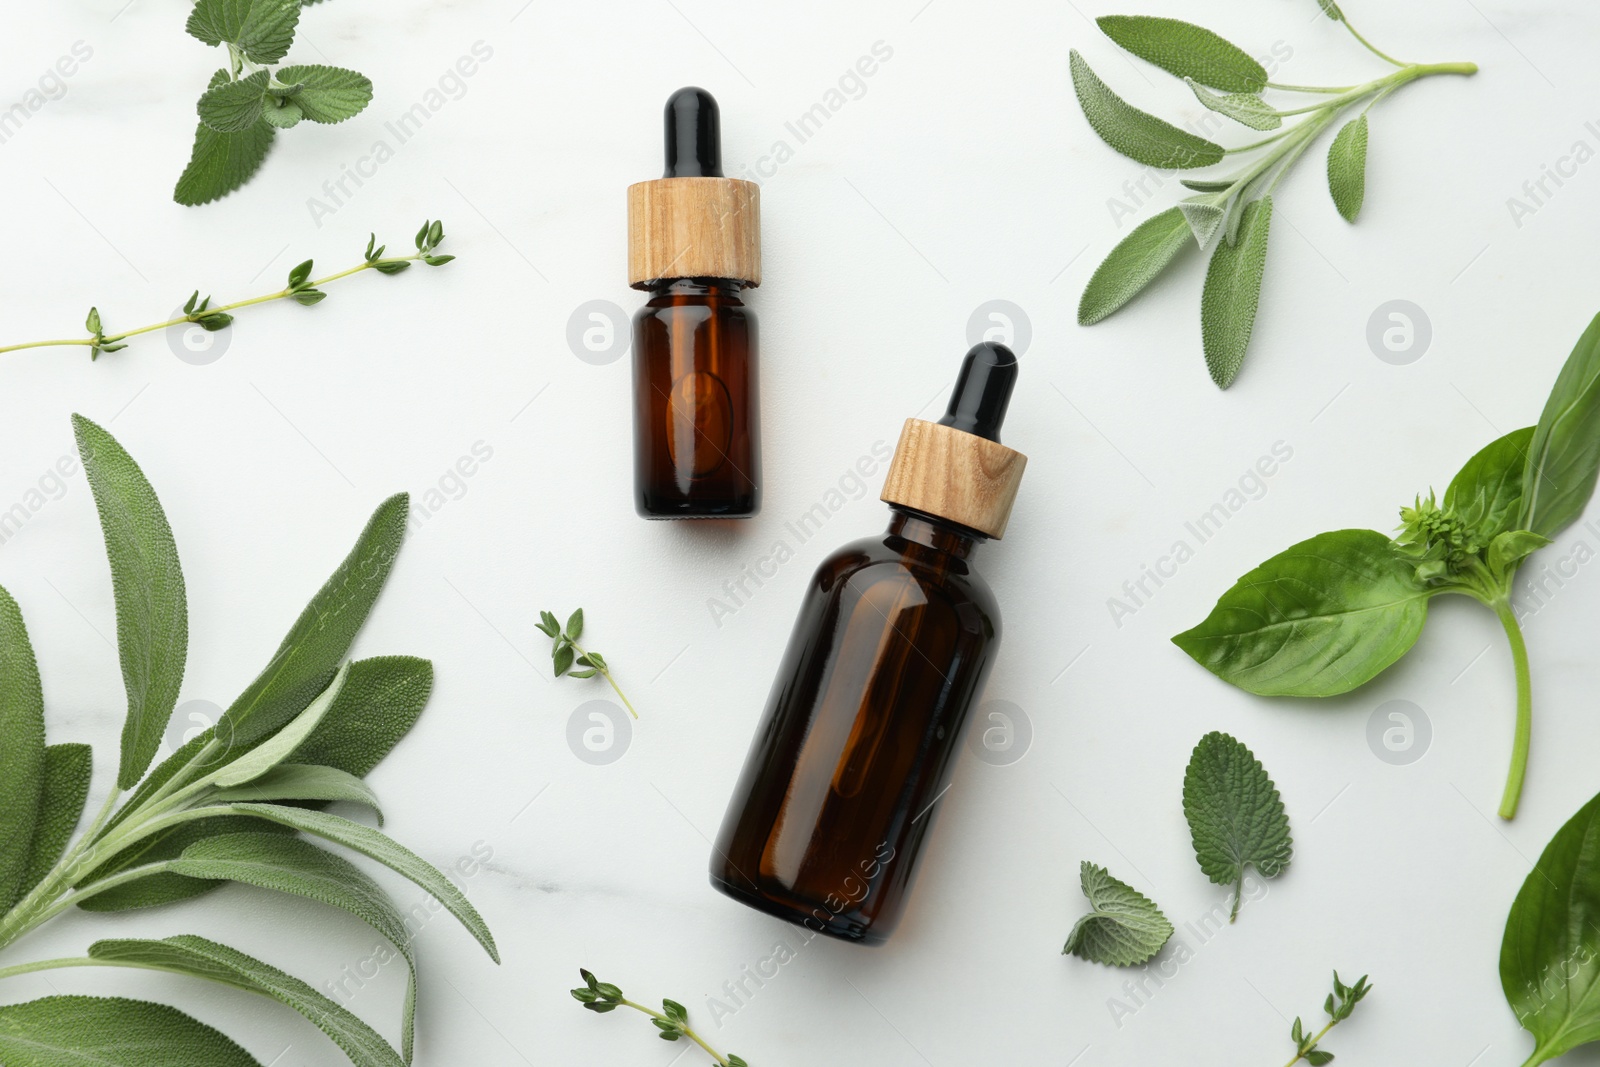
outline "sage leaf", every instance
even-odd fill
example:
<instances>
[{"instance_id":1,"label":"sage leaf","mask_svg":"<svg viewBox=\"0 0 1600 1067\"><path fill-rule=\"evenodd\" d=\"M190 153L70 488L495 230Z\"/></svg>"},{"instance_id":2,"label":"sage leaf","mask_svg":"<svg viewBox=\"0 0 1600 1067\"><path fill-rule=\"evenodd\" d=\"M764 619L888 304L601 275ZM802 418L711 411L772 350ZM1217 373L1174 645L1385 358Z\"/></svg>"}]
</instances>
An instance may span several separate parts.
<instances>
[{"instance_id":1,"label":"sage leaf","mask_svg":"<svg viewBox=\"0 0 1600 1067\"><path fill-rule=\"evenodd\" d=\"M1235 891L1229 922L1235 921L1241 904L1245 872L1252 867L1264 878L1274 878L1288 866L1293 852L1288 819L1279 792L1259 761L1244 744L1226 733L1212 732L1204 736L1193 751L1184 777L1183 805L1196 857L1201 869L1214 884L1231 885Z\"/></svg>"},{"instance_id":2,"label":"sage leaf","mask_svg":"<svg viewBox=\"0 0 1600 1067\"><path fill-rule=\"evenodd\" d=\"M374 791L361 779L344 771L325 766L305 764L279 764L263 774L243 784L219 790L210 796L213 802L310 801L336 801L360 804L373 810L381 826L383 822L381 807Z\"/></svg>"},{"instance_id":3,"label":"sage leaf","mask_svg":"<svg viewBox=\"0 0 1600 1067\"><path fill-rule=\"evenodd\" d=\"M1176 127L1125 102L1096 75L1077 51L1070 52L1070 67L1077 97L1092 128L1113 149L1141 163L1162 168L1185 169L1208 166L1221 161L1224 154L1221 146Z\"/></svg>"},{"instance_id":4,"label":"sage leaf","mask_svg":"<svg viewBox=\"0 0 1600 1067\"><path fill-rule=\"evenodd\" d=\"M1412 566L1394 550L1388 537L1375 531L1350 529L1323 533L1298 543L1247 573L1222 596L1206 620L1172 639L1177 646L1217 676L1254 694L1311 697L1344 694L1371 679L1413 647L1425 621L1430 590L1415 580Z\"/></svg>"},{"instance_id":5,"label":"sage leaf","mask_svg":"<svg viewBox=\"0 0 1600 1067\"><path fill-rule=\"evenodd\" d=\"M216 726L216 736L232 748L248 745L275 731L301 711L330 683L388 578L405 533L409 497L402 492L383 502L371 517L351 551L303 611L264 670L233 703Z\"/></svg>"},{"instance_id":6,"label":"sage leaf","mask_svg":"<svg viewBox=\"0 0 1600 1067\"><path fill-rule=\"evenodd\" d=\"M1266 196L1243 206L1236 242L1220 241L1212 254L1202 293L1201 314L1203 349L1208 370L1214 382L1221 388L1227 388L1236 378L1248 346L1257 312L1264 270L1272 211L1272 198Z\"/></svg>"},{"instance_id":7,"label":"sage leaf","mask_svg":"<svg viewBox=\"0 0 1600 1067\"><path fill-rule=\"evenodd\" d=\"M92 776L92 753L89 744L65 743L48 746L44 752L43 787L39 804L39 815L30 847L28 864L15 895L19 900L41 882L63 855L72 834L82 817Z\"/></svg>"},{"instance_id":8,"label":"sage leaf","mask_svg":"<svg viewBox=\"0 0 1600 1067\"><path fill-rule=\"evenodd\" d=\"M1227 217L1229 211L1215 202L1216 197L1208 195L1187 198L1178 205L1182 212L1198 245L1203 248L1208 245Z\"/></svg>"},{"instance_id":9,"label":"sage leaf","mask_svg":"<svg viewBox=\"0 0 1600 1067\"><path fill-rule=\"evenodd\" d=\"M1099 27L1119 46L1178 77L1232 93L1260 93L1266 86L1268 75L1262 65L1241 49L1208 29L1176 19L1145 16L1105 16L1096 20Z\"/></svg>"},{"instance_id":10,"label":"sage leaf","mask_svg":"<svg viewBox=\"0 0 1600 1067\"><path fill-rule=\"evenodd\" d=\"M1335 21L1343 21L1343 16L1342 11L1335 0L1317 0L1322 11L1326 16Z\"/></svg>"},{"instance_id":11,"label":"sage leaf","mask_svg":"<svg viewBox=\"0 0 1600 1067\"><path fill-rule=\"evenodd\" d=\"M25 1003L0 1006L0 1061L8 1067L174 1067L261 1067L257 1060L224 1034L169 1006L137 1000L83 996L52 996Z\"/></svg>"},{"instance_id":12,"label":"sage leaf","mask_svg":"<svg viewBox=\"0 0 1600 1067\"><path fill-rule=\"evenodd\" d=\"M198 99L197 110L203 124L218 132L237 132L253 126L262 117L269 74L265 69L243 78L229 81L208 90Z\"/></svg>"},{"instance_id":13,"label":"sage leaf","mask_svg":"<svg viewBox=\"0 0 1600 1067\"><path fill-rule=\"evenodd\" d=\"M361 112L372 100L373 84L367 77L353 70L325 65L297 65L281 67L275 74L282 82L299 84L300 88L293 100L307 120L331 125L344 121Z\"/></svg>"},{"instance_id":14,"label":"sage leaf","mask_svg":"<svg viewBox=\"0 0 1600 1067\"><path fill-rule=\"evenodd\" d=\"M1078 321L1080 325L1092 325L1113 314L1146 288L1184 248L1193 246L1190 226L1180 208L1174 207L1160 213L1140 224L1112 250L1091 276L1079 302Z\"/></svg>"},{"instance_id":15,"label":"sage leaf","mask_svg":"<svg viewBox=\"0 0 1600 1067\"><path fill-rule=\"evenodd\" d=\"M1327 174L1331 196L1339 212L1347 221L1354 222L1364 202L1366 160L1368 140L1368 120L1365 113L1346 124L1339 130L1330 146L1327 164Z\"/></svg>"},{"instance_id":16,"label":"sage leaf","mask_svg":"<svg viewBox=\"0 0 1600 1067\"><path fill-rule=\"evenodd\" d=\"M1525 475L1522 517L1517 526L1552 538L1581 515L1594 491L1600 468L1600 315L1594 317L1560 371L1532 437Z\"/></svg>"},{"instance_id":17,"label":"sage leaf","mask_svg":"<svg viewBox=\"0 0 1600 1067\"><path fill-rule=\"evenodd\" d=\"M198 0L189 16L186 31L204 43L213 46L228 43L235 44L253 63L270 64L282 60L292 43L301 8L300 0Z\"/></svg>"},{"instance_id":18,"label":"sage leaf","mask_svg":"<svg viewBox=\"0 0 1600 1067\"><path fill-rule=\"evenodd\" d=\"M428 660L405 656L387 656L351 662L345 683L327 714L290 758L297 764L322 764L362 778L379 764L415 723L429 700L433 683L433 666Z\"/></svg>"},{"instance_id":19,"label":"sage leaf","mask_svg":"<svg viewBox=\"0 0 1600 1067\"><path fill-rule=\"evenodd\" d=\"M117 787L130 789L142 778L152 760L177 699L187 655L188 627L185 586L172 532L156 494L135 461L109 433L79 414L72 417L79 452L98 510L112 576L117 619L118 649L129 707L122 735Z\"/></svg>"},{"instance_id":20,"label":"sage leaf","mask_svg":"<svg viewBox=\"0 0 1600 1067\"><path fill-rule=\"evenodd\" d=\"M1534 433L1534 427L1526 427L1500 437L1473 455L1455 476L1447 488L1443 500L1443 510L1453 513L1475 530L1484 542L1512 529L1514 523L1520 519L1523 493L1523 479Z\"/></svg>"},{"instance_id":21,"label":"sage leaf","mask_svg":"<svg viewBox=\"0 0 1600 1067\"><path fill-rule=\"evenodd\" d=\"M22 895L22 884L31 862L31 848L40 820L41 799L45 790L47 761L42 689L35 656L19 606L6 590L0 587L0 916L10 909Z\"/></svg>"},{"instance_id":22,"label":"sage leaf","mask_svg":"<svg viewBox=\"0 0 1600 1067\"><path fill-rule=\"evenodd\" d=\"M111 857L79 881L78 888L86 888L109 877L143 866L175 860L192 844L211 837L244 832L261 832L291 835L293 830L275 823L232 815L223 815L183 822L143 840ZM202 880L166 871L159 871L99 892L76 903L80 910L96 913L113 913L168 905L201 896L226 884L223 880Z\"/></svg>"},{"instance_id":23,"label":"sage leaf","mask_svg":"<svg viewBox=\"0 0 1600 1067\"><path fill-rule=\"evenodd\" d=\"M402 1055L408 1063L412 1056L416 992L416 965L410 944L412 936L401 913L378 883L350 862L304 840L272 834L245 833L208 838L189 847L172 866L175 872L201 879L224 879L301 897L343 910L363 920L396 947L409 970L402 1024Z\"/></svg>"},{"instance_id":24,"label":"sage leaf","mask_svg":"<svg viewBox=\"0 0 1600 1067\"><path fill-rule=\"evenodd\" d=\"M98 941L89 948L89 958L119 965L174 971L261 994L292 1008L328 1035L357 1067L404 1067L405 1062L387 1042L359 1018L306 983L234 948L194 935L181 935L160 940L119 939Z\"/></svg>"},{"instance_id":25,"label":"sage leaf","mask_svg":"<svg viewBox=\"0 0 1600 1067\"><path fill-rule=\"evenodd\" d=\"M1236 184L1235 179L1230 178L1218 179L1197 179L1185 178L1180 180L1180 184L1187 188L1199 192L1218 192L1230 190Z\"/></svg>"},{"instance_id":26,"label":"sage leaf","mask_svg":"<svg viewBox=\"0 0 1600 1067\"><path fill-rule=\"evenodd\" d=\"M1277 110L1253 93L1245 92L1220 95L1207 89L1192 78L1185 78L1187 83L1200 103L1207 108L1252 129L1266 131L1281 128L1282 118Z\"/></svg>"},{"instance_id":27,"label":"sage leaf","mask_svg":"<svg viewBox=\"0 0 1600 1067\"><path fill-rule=\"evenodd\" d=\"M230 761L201 781L222 788L240 785L262 775L288 758L310 735L333 704L342 688L348 669L347 665L340 668L326 688L301 713L275 733L247 752Z\"/></svg>"},{"instance_id":28,"label":"sage leaf","mask_svg":"<svg viewBox=\"0 0 1600 1067\"><path fill-rule=\"evenodd\" d=\"M343 818L318 811L270 804L233 803L203 810L256 816L341 844L383 864L412 881L435 897L472 933L493 960L499 963L499 955L492 935L476 910L461 892L437 869L380 832Z\"/></svg>"},{"instance_id":29,"label":"sage leaf","mask_svg":"<svg viewBox=\"0 0 1600 1067\"><path fill-rule=\"evenodd\" d=\"M1517 894L1506 921L1498 967L1505 996L1519 1023L1535 1037L1535 1051L1525 1062L1530 1067L1558 1057L1581 1045L1600 1040L1600 799L1598 795L1583 806L1552 838Z\"/></svg>"},{"instance_id":30,"label":"sage leaf","mask_svg":"<svg viewBox=\"0 0 1600 1067\"><path fill-rule=\"evenodd\" d=\"M1084 860L1080 865L1080 885L1093 910L1078 920L1069 934L1062 952L1091 962L1114 966L1132 966L1149 960L1164 946L1174 932L1171 924L1153 902L1097 865Z\"/></svg>"}]
</instances>

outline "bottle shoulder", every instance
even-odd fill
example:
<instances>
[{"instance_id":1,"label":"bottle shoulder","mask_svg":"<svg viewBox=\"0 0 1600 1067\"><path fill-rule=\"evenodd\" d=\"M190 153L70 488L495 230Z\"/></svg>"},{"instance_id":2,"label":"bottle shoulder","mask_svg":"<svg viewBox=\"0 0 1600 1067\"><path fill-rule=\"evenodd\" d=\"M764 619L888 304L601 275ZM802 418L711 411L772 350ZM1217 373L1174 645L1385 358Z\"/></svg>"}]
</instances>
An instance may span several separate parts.
<instances>
[{"instance_id":1,"label":"bottle shoulder","mask_svg":"<svg viewBox=\"0 0 1600 1067\"><path fill-rule=\"evenodd\" d=\"M1000 606L989 584L968 560L921 546L889 534L880 534L851 541L832 552L819 564L814 584L822 592L845 586L860 590L884 582L898 582L908 577L938 599L958 604L967 603L976 606L998 623Z\"/></svg>"}]
</instances>

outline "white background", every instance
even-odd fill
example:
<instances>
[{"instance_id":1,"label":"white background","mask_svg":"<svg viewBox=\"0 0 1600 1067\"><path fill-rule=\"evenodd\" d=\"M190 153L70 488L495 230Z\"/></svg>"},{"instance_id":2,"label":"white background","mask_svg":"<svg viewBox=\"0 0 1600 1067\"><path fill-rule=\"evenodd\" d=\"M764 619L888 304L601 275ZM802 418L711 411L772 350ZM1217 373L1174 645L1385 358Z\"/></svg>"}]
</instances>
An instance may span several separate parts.
<instances>
[{"instance_id":1,"label":"white background","mask_svg":"<svg viewBox=\"0 0 1600 1067\"><path fill-rule=\"evenodd\" d=\"M1464 599L1440 601L1414 654L1358 693L1321 703L1257 699L1214 680L1170 644L1240 573L1296 540L1338 526L1392 527L1396 509L1500 433L1534 422L1558 367L1597 306L1600 165L1586 164L1518 223L1507 202L1582 141L1600 150L1590 5L1477 0L1347 5L1367 36L1408 60L1477 60L1482 74L1414 83L1373 112L1366 210L1352 227L1332 210L1319 147L1280 189L1257 337L1236 386L1219 393L1204 373L1197 325L1202 259L1192 254L1125 313L1091 330L1075 326L1077 294L1121 232L1179 197L1171 175L1119 227L1109 206L1142 172L1092 135L1070 94L1069 47L1138 104L1179 120L1202 115L1179 82L1119 54L1088 16L1127 10L1199 20L1258 54L1288 51L1277 80L1338 85L1386 71L1308 0L1074 3L555 4L542 0L339 0L308 9L291 59L357 67L378 87L373 106L346 125L288 130L254 182L218 204L190 210L169 201L192 138L194 99L221 57L184 34L179 0L10 4L0 42L0 107L18 101L79 40L94 54L0 149L5 264L0 343L73 335L93 302L113 331L165 318L197 286L224 301L271 290L305 256L323 272L357 262L369 230L402 247L425 216L446 220L450 267L343 281L313 310L283 303L243 311L216 363L189 365L156 333L93 365L82 348L0 356L0 509L22 500L71 445L70 411L102 421L134 453L161 494L184 556L193 630L184 698L224 705L250 680L382 497L404 488L419 502L480 441L493 455L416 529L356 651L430 656L440 679L428 714L373 778L395 836L441 867L486 846L494 859L463 885L496 931L506 963L496 969L447 917L422 929L419 1063L703 1063L698 1050L658 1043L642 1016L585 1014L565 993L585 965L640 999L679 998L717 1046L758 1064L1277 1064L1289 1058L1288 1020L1319 1015L1331 968L1377 989L1328 1044L1345 1064L1517 1065L1532 1047L1503 1001L1495 968L1505 912L1541 847L1597 787L1593 638L1600 602L1592 567L1577 567L1527 621L1538 703L1531 774L1520 818L1506 826L1493 816L1510 750L1511 661L1492 616ZM1005 439L1032 459L1009 535L978 558L1005 611L1005 643L985 698L1017 704L1032 724L1031 748L1008 767L961 759L906 922L884 949L811 942L742 1004L723 991L795 930L719 897L705 883L707 853L811 568L836 544L882 529L881 473L803 546L783 530L910 415L937 412L979 305L999 298L1024 308L1032 334ZM589 300L638 305L624 283L624 186L659 174L661 103L690 82L720 98L730 174L788 140L794 156L763 183L765 283L750 299L761 319L766 509L737 527L646 523L632 514L628 359L593 366L568 348L568 316ZM1079 913L1078 862L1096 860L1156 899L1180 928L1227 899L1195 867L1179 802L1182 770L1195 740L1215 728L1245 739L1277 779L1293 821L1297 857L1264 898L1135 1001L1122 973L1058 955ZM21 601L40 653L52 738L96 745L96 803L110 780L122 706L110 582L82 473L0 547L0 580ZM128 917L70 915L8 951L4 963L77 953L98 936L198 933L229 940L322 988L373 954L375 936L352 918L235 886L204 901ZM7 1002L59 990L142 995L182 1005L281 1067L345 1062L314 1028L280 1006L179 978L80 971L10 980ZM642 714L623 759L595 767L568 748L568 717L604 685L551 678L535 612L578 607ZM1173 577L1118 627L1107 605L1279 441L1294 455ZM310 206L481 40L493 56L331 216ZM1431 321L1432 345L1409 366L1380 362L1365 340L1369 316L1392 299L1414 301ZM1366 740L1375 708L1410 700L1432 723L1432 744L1417 763L1385 764ZM786 129L881 40L893 54L806 144ZM796 555L718 627L707 601L783 537ZM397 1041L402 974L391 966L347 1003ZM1600 537L1577 526L1524 569L1530 579ZM404 907L421 891L389 878Z\"/></svg>"}]
</instances>

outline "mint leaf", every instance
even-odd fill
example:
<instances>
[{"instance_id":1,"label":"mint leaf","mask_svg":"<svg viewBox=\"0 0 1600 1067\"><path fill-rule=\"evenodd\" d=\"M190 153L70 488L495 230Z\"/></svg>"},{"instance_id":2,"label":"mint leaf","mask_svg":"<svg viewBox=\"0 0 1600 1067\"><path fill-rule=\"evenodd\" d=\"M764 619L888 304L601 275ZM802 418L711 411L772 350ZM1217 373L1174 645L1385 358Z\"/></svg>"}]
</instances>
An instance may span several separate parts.
<instances>
[{"instance_id":1,"label":"mint leaf","mask_svg":"<svg viewBox=\"0 0 1600 1067\"><path fill-rule=\"evenodd\" d=\"M251 62L261 64L276 63L283 58L292 43L301 8L300 0L198 0L187 22L186 31L208 45L235 44Z\"/></svg>"},{"instance_id":2,"label":"mint leaf","mask_svg":"<svg viewBox=\"0 0 1600 1067\"><path fill-rule=\"evenodd\" d=\"M1084 860L1080 866L1080 882L1083 893L1090 903L1092 911L1078 920L1069 934L1062 952L1091 962L1114 966L1130 966L1145 962L1158 953L1173 933L1173 927L1152 901L1108 873L1104 868Z\"/></svg>"},{"instance_id":3,"label":"mint leaf","mask_svg":"<svg viewBox=\"0 0 1600 1067\"><path fill-rule=\"evenodd\" d=\"M1213 883L1235 886L1230 922L1236 919L1241 902L1244 873L1252 866L1265 878L1274 878L1291 862L1292 846L1288 820L1279 792L1261 764L1241 741L1219 731L1205 735L1193 751L1184 777L1183 804L1199 866Z\"/></svg>"},{"instance_id":4,"label":"mint leaf","mask_svg":"<svg viewBox=\"0 0 1600 1067\"><path fill-rule=\"evenodd\" d=\"M236 81L232 80L207 90L198 100L197 109L201 121L207 126L220 132L236 132L253 126L262 115L268 72L263 69Z\"/></svg>"},{"instance_id":5,"label":"mint leaf","mask_svg":"<svg viewBox=\"0 0 1600 1067\"><path fill-rule=\"evenodd\" d=\"M1104 33L1124 49L1179 77L1231 93L1259 93L1266 87L1267 73L1263 66L1238 47L1208 29L1176 19L1145 16L1105 16L1095 20Z\"/></svg>"},{"instance_id":6,"label":"mint leaf","mask_svg":"<svg viewBox=\"0 0 1600 1067\"><path fill-rule=\"evenodd\" d=\"M223 134L202 123L198 125L191 157L174 190L174 200L182 205L197 206L221 198L244 184L256 173L271 147L275 134L274 128L263 122L241 131Z\"/></svg>"},{"instance_id":7,"label":"mint leaf","mask_svg":"<svg viewBox=\"0 0 1600 1067\"><path fill-rule=\"evenodd\" d=\"M268 124L278 129L293 128L305 114L292 99L275 99L269 96L264 105L261 118Z\"/></svg>"},{"instance_id":8,"label":"mint leaf","mask_svg":"<svg viewBox=\"0 0 1600 1067\"><path fill-rule=\"evenodd\" d=\"M130 999L81 996L53 996L21 1004L0 1006L0 1061L11 1067L171 1067L176 1064L210 1067L261 1067L258 1061L224 1034L169 1006Z\"/></svg>"},{"instance_id":9,"label":"mint leaf","mask_svg":"<svg viewBox=\"0 0 1600 1067\"><path fill-rule=\"evenodd\" d=\"M1112 148L1128 157L1151 166L1180 169L1208 166L1221 161L1224 154L1221 146L1180 129L1126 103L1094 73L1076 50L1070 52L1070 67L1076 95L1092 128Z\"/></svg>"},{"instance_id":10,"label":"mint leaf","mask_svg":"<svg viewBox=\"0 0 1600 1067\"><path fill-rule=\"evenodd\" d=\"M402 1056L409 1062L412 1054L416 993L416 964L411 948L412 933L398 909L378 883L348 861L304 840L272 834L247 833L210 838L189 847L173 865L173 871L201 879L224 879L305 898L346 911L368 923L400 952L408 967L407 993L402 1018Z\"/></svg>"},{"instance_id":11,"label":"mint leaf","mask_svg":"<svg viewBox=\"0 0 1600 1067\"><path fill-rule=\"evenodd\" d=\"M7 591L0 587L0 916L20 898L23 879L30 866L31 848L40 818L41 799L45 790L46 756L43 695L35 657L18 604Z\"/></svg>"},{"instance_id":12,"label":"mint leaf","mask_svg":"<svg viewBox=\"0 0 1600 1067\"><path fill-rule=\"evenodd\" d=\"M103 940L91 945L88 955L92 959L130 966L175 971L268 996L295 1010L323 1031L360 1067L405 1067L405 1062L385 1040L351 1012L302 981L233 948L195 935L181 935L161 940Z\"/></svg>"},{"instance_id":13,"label":"mint leaf","mask_svg":"<svg viewBox=\"0 0 1600 1067\"><path fill-rule=\"evenodd\" d=\"M185 669L188 629L185 585L171 528L152 487L131 457L107 431L76 413L72 419L78 447L98 511L112 575L117 618L118 647L128 704L122 739L118 787L126 790L137 784L150 765L174 706Z\"/></svg>"},{"instance_id":14,"label":"mint leaf","mask_svg":"<svg viewBox=\"0 0 1600 1067\"><path fill-rule=\"evenodd\" d=\"M275 74L281 82L301 85L291 100L300 108L305 118L315 122L329 124L341 122L356 115L366 107L372 98L372 82L367 77L349 69L323 65L296 65L279 68Z\"/></svg>"},{"instance_id":15,"label":"mint leaf","mask_svg":"<svg viewBox=\"0 0 1600 1067\"><path fill-rule=\"evenodd\" d=\"M1258 307L1272 214L1272 197L1265 196L1244 206L1240 219L1237 240L1220 241L1212 254L1202 293L1201 316L1203 349L1208 370L1218 387L1227 388L1237 376L1252 334Z\"/></svg>"},{"instance_id":16,"label":"mint leaf","mask_svg":"<svg viewBox=\"0 0 1600 1067\"><path fill-rule=\"evenodd\" d=\"M1507 919L1498 963L1504 993L1520 1024L1534 1036L1537 1045L1527 1064L1538 1064L1557 1057L1578 1046L1600 1040L1600 799L1598 795L1583 806L1552 838L1518 892Z\"/></svg>"},{"instance_id":17,"label":"mint leaf","mask_svg":"<svg viewBox=\"0 0 1600 1067\"><path fill-rule=\"evenodd\" d=\"M1341 216L1351 222L1355 221L1364 201L1366 163L1368 140L1368 120L1364 113L1340 129L1330 146L1327 169L1330 193Z\"/></svg>"},{"instance_id":18,"label":"mint leaf","mask_svg":"<svg viewBox=\"0 0 1600 1067\"><path fill-rule=\"evenodd\" d=\"M1113 314L1146 288L1183 249L1193 246L1190 227L1181 208L1174 207L1160 213L1142 223L1120 242L1096 269L1081 296L1078 311L1079 325L1091 325Z\"/></svg>"}]
</instances>

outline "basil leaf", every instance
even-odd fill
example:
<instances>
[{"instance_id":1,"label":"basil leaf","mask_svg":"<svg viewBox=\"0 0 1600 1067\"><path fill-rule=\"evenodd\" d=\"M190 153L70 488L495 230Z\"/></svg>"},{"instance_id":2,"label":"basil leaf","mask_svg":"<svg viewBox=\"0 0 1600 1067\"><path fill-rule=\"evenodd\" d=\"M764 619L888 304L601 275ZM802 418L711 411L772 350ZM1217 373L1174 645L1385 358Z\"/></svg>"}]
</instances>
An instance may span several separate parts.
<instances>
[{"instance_id":1,"label":"basil leaf","mask_svg":"<svg viewBox=\"0 0 1600 1067\"><path fill-rule=\"evenodd\" d=\"M1174 207L1160 213L1140 224L1112 250L1094 272L1081 297L1078 312L1079 325L1092 325L1109 316L1131 300L1152 282L1183 249L1193 246L1189 224L1180 208Z\"/></svg>"},{"instance_id":2,"label":"basil leaf","mask_svg":"<svg viewBox=\"0 0 1600 1067\"><path fill-rule=\"evenodd\" d=\"M1600 470L1600 315L1594 317L1559 373L1533 435L1524 482L1524 506L1518 527L1552 538L1581 515L1594 490Z\"/></svg>"},{"instance_id":3,"label":"basil leaf","mask_svg":"<svg viewBox=\"0 0 1600 1067\"><path fill-rule=\"evenodd\" d=\"M1451 481L1443 497L1442 506L1446 512L1452 512L1479 533L1483 541L1489 541L1499 534L1511 530L1519 517L1523 502L1523 480L1534 433L1534 427L1526 427L1501 436L1472 456Z\"/></svg>"},{"instance_id":4,"label":"basil leaf","mask_svg":"<svg viewBox=\"0 0 1600 1067\"><path fill-rule=\"evenodd\" d=\"M22 882L30 865L32 844L40 818L41 799L45 788L46 759L44 709L41 684L33 649L18 605L8 592L0 587L0 914L4 914L20 898Z\"/></svg>"},{"instance_id":5,"label":"basil leaf","mask_svg":"<svg viewBox=\"0 0 1600 1067\"><path fill-rule=\"evenodd\" d=\"M1377 531L1352 529L1324 533L1294 545L1243 576L1220 600L1204 622L1173 638L1173 642L1219 678L1255 694L1313 697L1344 693L1370 680L1409 650L1421 632L1431 591L1414 580L1411 565L1392 549L1390 539Z\"/></svg>"},{"instance_id":6,"label":"basil leaf","mask_svg":"<svg viewBox=\"0 0 1600 1067\"><path fill-rule=\"evenodd\" d=\"M1520 1024L1536 1038L1535 1052L1525 1063L1532 1066L1560 1056L1577 1046L1600 1040L1600 795L1590 800L1553 837L1519 891L1507 918L1498 965L1504 993Z\"/></svg>"},{"instance_id":7,"label":"basil leaf","mask_svg":"<svg viewBox=\"0 0 1600 1067\"><path fill-rule=\"evenodd\" d=\"M1351 223L1355 220L1364 202L1366 161L1368 138L1368 120L1365 113L1340 128L1330 146L1327 165L1327 171L1330 193L1341 216Z\"/></svg>"},{"instance_id":8,"label":"basil leaf","mask_svg":"<svg viewBox=\"0 0 1600 1067\"><path fill-rule=\"evenodd\" d=\"M1260 93L1266 86L1268 75L1263 66L1240 48L1210 30L1181 20L1147 16L1105 16L1095 20L1104 33L1124 49L1179 77L1231 93Z\"/></svg>"},{"instance_id":9,"label":"basil leaf","mask_svg":"<svg viewBox=\"0 0 1600 1067\"><path fill-rule=\"evenodd\" d=\"M224 1034L169 1006L137 1000L83 996L52 996L21 1004L0 1006L0 1061L9 1067L170 1067L177 1063L189 1067L261 1067L258 1061Z\"/></svg>"},{"instance_id":10,"label":"basil leaf","mask_svg":"<svg viewBox=\"0 0 1600 1067\"><path fill-rule=\"evenodd\" d=\"M1272 197L1265 196L1244 206L1240 218L1237 239L1219 242L1213 252L1202 292L1201 316L1203 349L1208 370L1214 382L1221 388L1227 388L1237 376L1252 334L1258 307L1272 214Z\"/></svg>"},{"instance_id":11,"label":"basil leaf","mask_svg":"<svg viewBox=\"0 0 1600 1067\"><path fill-rule=\"evenodd\" d=\"M177 699L186 661L188 628L185 586L172 532L157 496L137 464L111 435L94 423L75 413L72 418L77 444L99 514L113 581L119 653L129 708L122 733L118 788L127 789L138 783L151 763Z\"/></svg>"},{"instance_id":12,"label":"basil leaf","mask_svg":"<svg viewBox=\"0 0 1600 1067\"><path fill-rule=\"evenodd\" d=\"M1176 127L1125 102L1097 77L1077 51L1070 52L1070 68L1077 97L1092 128L1113 149L1139 162L1156 167L1179 169L1204 167L1220 162L1224 154L1221 146Z\"/></svg>"}]
</instances>

